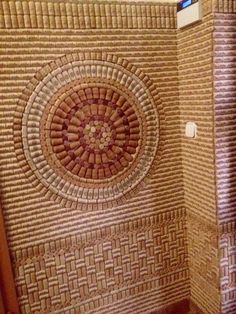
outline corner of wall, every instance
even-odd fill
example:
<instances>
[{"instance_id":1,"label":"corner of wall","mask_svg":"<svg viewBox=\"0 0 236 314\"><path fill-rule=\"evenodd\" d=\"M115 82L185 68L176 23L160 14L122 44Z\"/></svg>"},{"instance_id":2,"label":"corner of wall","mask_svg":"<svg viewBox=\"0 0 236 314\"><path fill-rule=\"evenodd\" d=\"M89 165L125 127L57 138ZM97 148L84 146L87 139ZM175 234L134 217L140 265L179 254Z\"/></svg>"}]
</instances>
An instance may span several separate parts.
<instances>
[{"instance_id":1,"label":"corner of wall","mask_svg":"<svg viewBox=\"0 0 236 314\"><path fill-rule=\"evenodd\" d=\"M191 290L191 300L205 313L219 313L220 309L220 301L218 259L218 234L216 210L216 199L215 168L214 164L215 160L214 137L213 85L213 69L212 54L214 22L212 8L213 8L212 1L203 1L203 8L204 16L202 22L197 23L182 30L178 30L178 57L179 79L179 97L182 137L182 159L185 203L187 214L187 222L189 263ZM197 123L198 129L198 134L196 139L192 140L184 137L185 124L189 121L193 121Z\"/></svg>"}]
</instances>

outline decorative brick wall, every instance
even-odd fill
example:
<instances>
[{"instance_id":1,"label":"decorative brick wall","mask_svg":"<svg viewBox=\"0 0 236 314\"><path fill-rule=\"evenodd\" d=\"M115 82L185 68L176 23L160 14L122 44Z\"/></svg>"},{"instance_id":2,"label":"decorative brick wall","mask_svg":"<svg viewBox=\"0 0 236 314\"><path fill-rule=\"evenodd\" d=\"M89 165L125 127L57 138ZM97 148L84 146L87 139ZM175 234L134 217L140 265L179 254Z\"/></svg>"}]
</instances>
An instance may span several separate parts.
<instances>
[{"instance_id":1,"label":"decorative brick wall","mask_svg":"<svg viewBox=\"0 0 236 314\"><path fill-rule=\"evenodd\" d=\"M235 288L236 279L235 274L236 255L235 250L236 246L235 241L235 220L236 216L235 197L236 178L235 165L235 143L236 133L235 128L236 108L235 104L236 98L235 65L236 56L235 43L236 17L232 14L215 14L214 49L214 90L215 112L215 131L216 137L215 141L216 149L216 164L217 184L218 206L218 212L220 231L220 257L221 285L222 313L233 313L236 307Z\"/></svg>"},{"instance_id":2,"label":"decorative brick wall","mask_svg":"<svg viewBox=\"0 0 236 314\"><path fill-rule=\"evenodd\" d=\"M54 0L48 1L2 1L0 4L0 27L7 28L23 28L66 29L89 29L93 28L102 29L126 29L139 28L143 29L162 28L175 28L175 6L166 4L161 6L154 2L149 2L149 4L132 2L120 3L113 1L97 1L95 2L91 0L87 1L59 1Z\"/></svg>"},{"instance_id":3,"label":"decorative brick wall","mask_svg":"<svg viewBox=\"0 0 236 314\"><path fill-rule=\"evenodd\" d=\"M217 239L218 233L217 226L215 174L214 145L214 114L213 110L214 106L213 96L213 68L212 55L214 22L212 14L205 17L201 23L185 29L178 31L178 51L179 73L179 100L181 120L182 141L183 174L185 198L185 203L187 214L188 237L189 264L191 288L191 298L205 314L219 313L220 303L219 287L218 252L218 243ZM197 134L197 138L193 140L187 139L184 135L185 125L187 121L195 121L198 127Z\"/></svg>"},{"instance_id":4,"label":"decorative brick wall","mask_svg":"<svg viewBox=\"0 0 236 314\"><path fill-rule=\"evenodd\" d=\"M187 214L189 259L191 290L191 298L205 313L234 313L236 304L235 299L235 207L234 142L235 138L234 125L235 114L234 110L235 104L235 73L234 69L235 57L234 41L235 37L235 16L229 13L235 12L235 1L213 1L213 11L227 13L207 15L202 23L179 32L178 43L179 72L180 94L181 125L182 131L187 121L192 120L198 123L198 137L194 141L183 139L182 144L184 182L185 200ZM220 295L219 292L219 280L220 282Z\"/></svg>"},{"instance_id":5,"label":"decorative brick wall","mask_svg":"<svg viewBox=\"0 0 236 314\"><path fill-rule=\"evenodd\" d=\"M235 69L235 16L235 1L203 0L203 22L176 32L175 5L152 2L80 1L41 1L0 1L0 58L2 66L0 76L0 96L2 100L0 110L0 157L2 202L21 313L60 311L71 313L147 313L172 304L185 307L189 298L206 314L233 313L235 306L235 175L234 171ZM196 121L199 134L195 140L186 139L183 134L186 121Z\"/></svg>"},{"instance_id":6,"label":"decorative brick wall","mask_svg":"<svg viewBox=\"0 0 236 314\"><path fill-rule=\"evenodd\" d=\"M49 1L3 1L0 5L1 74L0 91L2 101L0 123L1 131L1 176L2 200L7 232L14 270L19 301L22 313L58 311L96 313L130 313L131 309L135 312L150 312L165 305L174 303L189 297L189 275L188 271L186 221L183 197L178 97L177 43L173 6L152 4L124 5L71 1L67 2ZM131 189L126 184L109 189L109 193L88 182L106 177L110 186L109 175L113 178L112 167L108 162L103 161L111 172L97 172L97 177L89 175L91 159L85 154L79 170L72 173L71 162L80 157L79 152L72 149L76 145L72 125L82 124L77 115L78 108L82 102L78 91L72 86L57 91L63 104L55 103L38 123L36 112L41 117L40 108L48 103L47 99L58 87L53 78L58 74L63 81L63 65L69 76L81 75L89 86L85 101L93 100L93 104L99 104L93 73L108 87L109 92L100 94L103 104L107 101L112 103L116 93L130 96L126 103L135 110L126 114L127 120L133 122L129 134L137 136L143 132L145 140L148 132L156 135L157 152L140 181L139 186L128 181ZM76 173L84 180L75 181L80 185L84 181L83 191L92 192L97 202L84 202L84 196L77 190L80 202L72 200L76 188L70 189L67 184L57 185L57 190L50 182L57 183L58 177L71 180ZM145 92L153 101L154 111L147 117L137 100L140 96L132 83L134 77L143 87ZM149 152L154 149L139 141L121 165L130 169L132 154L136 154L140 147L146 147ZM100 113L94 124L89 126L88 135L83 132L85 126L80 130L86 142L96 140L92 133L99 125ZM63 152L67 151L70 159L50 159L56 153L60 153L59 142L64 145ZM109 63L104 77L99 70L93 72L93 66L100 60L104 67ZM110 67L115 67L128 76L122 77L111 77ZM88 70L74 70L80 61L86 66L86 59L91 63ZM52 140L48 143L37 129L39 124ZM104 145L112 140L112 131L106 130ZM50 167L46 169L45 160L40 157L41 151L50 153L44 154ZM154 133L148 129L153 120L156 124ZM69 113L65 104L74 108ZM139 129L138 134L134 129L135 122ZM128 110L123 106L120 115ZM63 167L68 167L66 173L62 173ZM105 52L108 60L103 57L101 51ZM140 118L142 114L144 118L142 125ZM114 102L111 109L116 111ZM130 178L138 178L138 173ZM68 71L72 63L72 72ZM59 112L64 117L62 122Z\"/></svg>"},{"instance_id":7,"label":"decorative brick wall","mask_svg":"<svg viewBox=\"0 0 236 314\"><path fill-rule=\"evenodd\" d=\"M235 13L236 11L236 4L234 0L214 0L212 1L213 5L213 12L218 13Z\"/></svg>"}]
</instances>

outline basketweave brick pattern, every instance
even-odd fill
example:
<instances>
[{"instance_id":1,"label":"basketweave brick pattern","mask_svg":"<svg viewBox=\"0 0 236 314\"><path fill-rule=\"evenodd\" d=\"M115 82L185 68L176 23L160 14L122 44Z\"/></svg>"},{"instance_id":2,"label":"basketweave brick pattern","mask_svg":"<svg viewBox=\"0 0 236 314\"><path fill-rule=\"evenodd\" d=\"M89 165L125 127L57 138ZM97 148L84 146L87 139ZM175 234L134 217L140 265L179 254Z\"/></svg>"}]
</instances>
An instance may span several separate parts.
<instances>
[{"instance_id":1,"label":"basketweave brick pattern","mask_svg":"<svg viewBox=\"0 0 236 314\"><path fill-rule=\"evenodd\" d=\"M15 260L15 266L18 269L15 275L19 299L23 312L26 312L29 307L25 294L29 295L30 305L30 310L34 312L40 311L47 311L49 312L64 309L72 304L79 310L80 304L93 298L97 298L98 308L103 305L101 295L124 288L128 285L136 287L141 285L143 281L152 282L155 287L156 278L162 278L160 284L164 284L167 279L163 278L171 273L175 278L182 275L185 277L186 273L180 271L180 267L187 270L186 255L185 230L184 228L185 222L183 218L169 220L168 226L162 225L144 226L142 230L138 229L122 234L112 234L108 237L103 238L99 240L93 239L89 242L76 242L73 247L69 246L66 248L56 251L49 251L44 254L29 256L25 259ZM173 279L169 278L169 284L173 283ZM48 244L48 246L53 246L53 243ZM172 237L168 237L171 232ZM171 256L175 256L174 260Z\"/></svg>"},{"instance_id":2,"label":"basketweave brick pattern","mask_svg":"<svg viewBox=\"0 0 236 314\"><path fill-rule=\"evenodd\" d=\"M33 78L27 86L19 100L14 119L14 131L15 149L18 159L33 185L42 191L41 182L44 186L45 193L52 191L52 199L56 197L64 204L66 199L66 206L73 206L81 210L81 203L91 203L95 204L121 198L128 192L132 195L134 189L147 174L154 159L157 150L159 122L156 107L160 101L155 88L149 78L127 61L109 54L101 53L75 53L70 55L65 55L42 68Z\"/></svg>"},{"instance_id":3,"label":"basketweave brick pattern","mask_svg":"<svg viewBox=\"0 0 236 314\"><path fill-rule=\"evenodd\" d=\"M191 213L187 215L188 242L189 254L189 269L191 281L192 299L196 305L199 301L199 307L203 313L220 313L220 304L219 281L219 266L218 233L216 225L212 224L206 224L205 220ZM204 296L202 290L206 291ZM208 290L210 286L212 288ZM201 291L199 287L201 287Z\"/></svg>"},{"instance_id":4,"label":"basketweave brick pattern","mask_svg":"<svg viewBox=\"0 0 236 314\"><path fill-rule=\"evenodd\" d=\"M183 201L179 123L177 51L176 31L172 27L172 16L169 12L169 5L145 4L145 8L168 12L164 16L154 18L155 21L162 20L162 24L149 30L147 23L150 17L128 18L129 4L125 8L126 16L121 18L119 14L111 11L115 16L111 18L108 13L100 19L96 17L98 24L77 25L83 21L95 20L80 15L74 11L75 17L70 16L69 11L60 18L58 12L51 11L49 16L44 1L10 2L0 2L4 9L4 18L18 24L3 25L0 31L1 51L0 96L4 104L0 109L1 139L0 143L1 181L2 201L7 232L22 313L40 312L39 303L48 313L50 308L59 307L57 313L129 313L134 310L138 313L150 312L166 305L185 299L189 296L189 281L187 264L185 212ZM45 188L45 181L41 183L42 190L33 185L35 174L30 179L27 173L32 171L33 164L25 164L25 154L16 156L17 129L15 117L19 107L19 101L29 83L40 69L63 56L80 53L92 53L102 51L127 61L151 79L162 103L155 99L155 110L159 115L158 149L149 171L141 181L139 189L135 185L132 195L128 192L123 194L125 199L118 198L97 204L80 202L81 208L72 205L70 200L60 201L59 195ZM141 107L134 97L127 97L127 88L121 88L120 82L109 84L105 76L101 83L106 85L105 90L123 96L134 111L133 116L126 115L138 125L139 133L135 133L140 139L132 154L134 161L138 158L141 136L145 130L145 125L140 123ZM95 142L94 150L102 143L110 144L111 136L117 128L99 131L100 123L100 117L82 127L84 142L88 146ZM68 114L65 125L58 117L59 109L56 114L44 115L41 122L54 127L64 127L64 132L59 138L64 148L72 144L74 137L67 138L67 131L74 123L80 124L75 109ZM91 274L89 266L86 270L94 281L94 265L101 268L101 277L96 278L99 284L86 280L81 282L77 272L73 275L73 261L78 266L91 263ZM49 128L43 128L50 140L44 141L45 133L40 134L45 151L49 150L58 155L58 144ZM109 257L107 262L107 248L101 243L114 243L115 239L122 248L122 252L113 251L119 264L111 266ZM8 11L13 2L17 7L37 5L37 24L31 14L16 14L16 11ZM87 293L85 288L86 298L75 304L71 301L81 297L74 294L75 286L79 283L81 287L90 287L91 292ZM88 91L96 106L95 85L100 88L98 78L94 77L89 83L85 76L83 84L90 84ZM140 260L138 265L132 264L134 273L128 274L131 264L125 250ZM55 5L55 10L68 4L75 3L71 1L47 1L48 6ZM112 270L116 269L120 287L112 282ZM80 174L79 181L87 185L91 177L85 178ZM67 164L57 157L60 172ZM20 122L18 131L22 132L22 110L18 117ZM34 90L33 85L24 100L28 101ZM167 272L158 266L162 264L171 266ZM121 22L118 29L112 23L117 18ZM130 239L130 233L133 233L133 241L122 244L125 239ZM83 250L84 257L77 257L76 250ZM121 168L114 176L114 181L123 173ZM75 179L75 175L69 171L67 180ZM31 145L31 140L25 138L24 145ZM59 298L57 293L60 287L63 298ZM73 278L73 282L68 283L68 274ZM136 267L141 274L134 277ZM95 9L96 0L89 8ZM146 232L151 234L140 240ZM102 180L108 180L112 178L108 175ZM36 272L40 285L36 284ZM105 141L101 141L104 131ZM22 140L18 149L22 150ZM158 243L154 242L154 232ZM152 252L153 244L157 251ZM136 18L138 24L132 24ZM39 79L45 78L46 72ZM62 106L59 100L56 105Z\"/></svg>"},{"instance_id":5,"label":"basketweave brick pattern","mask_svg":"<svg viewBox=\"0 0 236 314\"><path fill-rule=\"evenodd\" d=\"M236 281L235 270L236 256L235 252L236 248L236 236L235 231L229 232L221 235L220 238L220 266L221 276L220 280L221 290L221 298L222 302L221 307L221 313L233 313L235 310L236 302L235 293Z\"/></svg>"},{"instance_id":6,"label":"basketweave brick pattern","mask_svg":"<svg viewBox=\"0 0 236 314\"><path fill-rule=\"evenodd\" d=\"M192 299L202 311L211 314L220 312L219 272L218 267L218 254L217 241L212 239L217 239L218 233L216 226L216 198L215 175L214 146L214 117L213 86L212 82L213 78L213 67L212 56L214 21L212 14L204 18L202 23L178 32L179 88L179 95L182 137L183 178L184 182L185 200L185 204L187 212L187 217L189 248L189 264ZM198 131L197 138L193 141L184 136L185 125L187 121L195 121L198 126ZM202 224L208 227L206 228L201 227Z\"/></svg>"},{"instance_id":7,"label":"basketweave brick pattern","mask_svg":"<svg viewBox=\"0 0 236 314\"><path fill-rule=\"evenodd\" d=\"M235 87L235 30L236 20L233 14L216 14L215 19L214 44L214 85L215 91L214 96L215 104L216 164L218 213L220 228L220 258L221 276L220 281L221 285L222 307L222 313L234 313L236 304L236 286L235 267L236 257L235 250L236 246L235 239L235 229L236 231L235 220L236 215L235 206L235 183L236 175L234 167L235 161L235 118L236 114L235 103L236 98Z\"/></svg>"}]
</instances>

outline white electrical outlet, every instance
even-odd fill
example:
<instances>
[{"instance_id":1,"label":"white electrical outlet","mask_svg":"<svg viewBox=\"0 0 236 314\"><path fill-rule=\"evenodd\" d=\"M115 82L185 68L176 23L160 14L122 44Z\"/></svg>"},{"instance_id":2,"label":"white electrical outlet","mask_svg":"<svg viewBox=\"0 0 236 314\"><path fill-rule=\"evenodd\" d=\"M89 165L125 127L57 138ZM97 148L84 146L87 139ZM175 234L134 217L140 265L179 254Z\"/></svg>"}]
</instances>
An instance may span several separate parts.
<instances>
[{"instance_id":1,"label":"white electrical outlet","mask_svg":"<svg viewBox=\"0 0 236 314\"><path fill-rule=\"evenodd\" d=\"M197 126L195 122L187 122L186 125L185 129L185 133L186 137L191 138L196 138L197 134Z\"/></svg>"}]
</instances>

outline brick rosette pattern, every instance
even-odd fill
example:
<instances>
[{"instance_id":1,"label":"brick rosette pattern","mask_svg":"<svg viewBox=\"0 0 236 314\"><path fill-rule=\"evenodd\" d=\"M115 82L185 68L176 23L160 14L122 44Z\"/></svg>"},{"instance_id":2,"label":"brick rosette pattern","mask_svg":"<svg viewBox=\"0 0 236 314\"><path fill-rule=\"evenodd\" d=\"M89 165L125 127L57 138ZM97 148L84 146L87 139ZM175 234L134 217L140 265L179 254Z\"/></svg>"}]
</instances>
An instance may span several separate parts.
<instances>
[{"instance_id":1,"label":"brick rosette pattern","mask_svg":"<svg viewBox=\"0 0 236 314\"><path fill-rule=\"evenodd\" d=\"M132 194L134 190L145 178L155 157L159 136L159 126L158 115L154 98L157 92L149 78L135 67L117 56L101 53L73 53L59 58L40 69L26 87L18 103L14 121L14 129L15 149L18 159L32 183L52 199L57 200L67 207L81 208L81 203L88 203L97 204L117 199L122 200L127 193Z\"/></svg>"}]
</instances>

